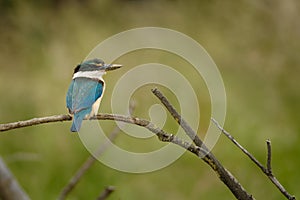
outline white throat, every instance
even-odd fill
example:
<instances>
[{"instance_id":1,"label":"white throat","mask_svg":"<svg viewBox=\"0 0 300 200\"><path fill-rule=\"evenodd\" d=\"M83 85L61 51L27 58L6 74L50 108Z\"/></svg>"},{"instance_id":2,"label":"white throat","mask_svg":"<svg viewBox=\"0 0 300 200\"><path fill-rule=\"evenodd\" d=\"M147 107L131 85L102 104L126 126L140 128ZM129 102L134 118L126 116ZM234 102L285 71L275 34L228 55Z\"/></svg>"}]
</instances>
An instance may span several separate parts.
<instances>
[{"instance_id":1,"label":"white throat","mask_svg":"<svg viewBox=\"0 0 300 200\"><path fill-rule=\"evenodd\" d=\"M102 76L107 73L104 71L79 71L74 74L72 79L79 78L79 77L88 78L92 79L103 80Z\"/></svg>"}]
</instances>

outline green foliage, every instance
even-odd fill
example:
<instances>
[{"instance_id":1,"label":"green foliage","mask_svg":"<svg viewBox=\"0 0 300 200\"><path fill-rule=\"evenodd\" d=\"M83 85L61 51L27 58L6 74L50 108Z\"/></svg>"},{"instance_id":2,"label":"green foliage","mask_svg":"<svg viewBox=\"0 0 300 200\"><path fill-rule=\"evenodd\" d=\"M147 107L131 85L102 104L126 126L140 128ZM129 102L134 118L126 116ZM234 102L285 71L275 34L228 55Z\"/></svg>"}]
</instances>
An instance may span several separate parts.
<instances>
[{"instance_id":1,"label":"green foliage","mask_svg":"<svg viewBox=\"0 0 300 200\"><path fill-rule=\"evenodd\" d=\"M300 96L298 77L300 72L299 43L299 2L295 0L287 1L276 0L271 3L267 1L133 1L118 0L112 1L33 1L14 1L7 0L1 1L0 26L1 63L0 74L0 123L22 120L35 117L66 113L65 102L65 95L74 67L100 42L112 35L130 28L148 26L159 26L178 30L192 37L205 47L219 67L226 87L228 107L225 128L264 164L265 160L265 139L271 139L273 147L273 169L275 174L289 192L299 196L298 181L300 176L297 172L300 166L299 156L300 108L299 104ZM55 199L63 187L89 154L80 141L78 135L69 133L70 122L42 125L1 133L0 138L0 153L22 185L33 199ZM94 165L71 194L69 199L94 199L106 185L116 185L116 191L112 194L111 199L206 199L233 199L232 195L204 163L188 153L182 157L170 166L161 170L146 174L129 174L116 171L98 163ZM253 164L224 137L221 137L213 151L224 164L257 199L264 199L267 193L269 199L284 199L281 194ZM118 61L129 67L148 62L164 63L180 70L181 66L189 64L183 60L166 52L143 50L122 56ZM152 103L157 101L150 91L150 85L138 90L134 95L137 106L135 115L148 118L148 109ZM205 131L209 122L210 110L209 96L202 81L195 89L200 100L201 113L200 134ZM123 148L137 147L136 151L145 151L159 148L162 144L154 139L147 141L132 140L123 135L116 142ZM101 111L110 112L109 90L113 89L108 86L106 95L101 106ZM193 75L193 70L183 72L195 86L202 79ZM115 82L122 75L120 71L106 77L107 82ZM170 132L178 126L169 118L165 127ZM113 128L114 122L106 122L107 133ZM171 102L178 106L176 98L169 94Z\"/></svg>"}]
</instances>

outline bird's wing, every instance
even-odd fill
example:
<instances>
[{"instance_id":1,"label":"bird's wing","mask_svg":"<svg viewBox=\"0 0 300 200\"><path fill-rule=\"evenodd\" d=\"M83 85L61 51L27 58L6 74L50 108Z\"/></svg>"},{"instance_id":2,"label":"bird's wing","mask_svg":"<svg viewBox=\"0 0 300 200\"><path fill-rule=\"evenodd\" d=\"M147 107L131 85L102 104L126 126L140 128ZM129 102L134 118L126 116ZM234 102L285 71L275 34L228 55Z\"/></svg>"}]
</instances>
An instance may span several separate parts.
<instances>
[{"instance_id":1,"label":"bird's wing","mask_svg":"<svg viewBox=\"0 0 300 200\"><path fill-rule=\"evenodd\" d=\"M66 99L67 107L69 110L71 114L73 114L85 109L90 108L96 100L100 97L101 97L103 90L103 82L101 81L97 81L85 78L77 78L72 80L70 87L69 87Z\"/></svg>"}]
</instances>

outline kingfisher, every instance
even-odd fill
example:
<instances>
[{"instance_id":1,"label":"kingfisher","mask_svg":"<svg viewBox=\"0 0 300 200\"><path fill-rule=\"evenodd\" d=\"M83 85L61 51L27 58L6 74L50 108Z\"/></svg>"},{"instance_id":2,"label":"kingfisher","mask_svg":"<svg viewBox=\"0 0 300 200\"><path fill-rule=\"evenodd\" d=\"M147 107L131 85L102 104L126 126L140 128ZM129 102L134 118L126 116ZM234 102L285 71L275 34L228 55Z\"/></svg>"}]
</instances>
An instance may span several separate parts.
<instances>
[{"instance_id":1,"label":"kingfisher","mask_svg":"<svg viewBox=\"0 0 300 200\"><path fill-rule=\"evenodd\" d=\"M108 71L114 70L123 66L119 64L105 64L103 60L96 58L83 62L75 67L71 83L68 89L66 97L66 104L69 112L73 117L72 125L70 130L73 132L77 132L80 130L83 119L85 118L89 119L97 114L100 104L105 88L105 84L103 76Z\"/></svg>"}]
</instances>

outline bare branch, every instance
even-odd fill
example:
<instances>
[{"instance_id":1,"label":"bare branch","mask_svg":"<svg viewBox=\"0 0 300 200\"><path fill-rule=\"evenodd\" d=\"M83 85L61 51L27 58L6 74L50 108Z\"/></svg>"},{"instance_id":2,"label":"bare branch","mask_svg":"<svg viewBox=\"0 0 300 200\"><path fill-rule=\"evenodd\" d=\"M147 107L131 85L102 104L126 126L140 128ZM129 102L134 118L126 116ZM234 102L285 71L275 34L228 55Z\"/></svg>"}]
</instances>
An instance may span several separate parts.
<instances>
[{"instance_id":1,"label":"bare branch","mask_svg":"<svg viewBox=\"0 0 300 200\"><path fill-rule=\"evenodd\" d=\"M224 129L224 128L220 126L216 120L212 118L211 120L224 135L228 138L254 162L271 181L280 191L287 199L292 200L296 200L296 197L289 194L287 191L281 184L277 179L272 172L271 168L271 143L268 139L267 142L267 168L266 168L251 154L241 145L234 139L232 135L225 130Z\"/></svg>"},{"instance_id":2,"label":"bare branch","mask_svg":"<svg viewBox=\"0 0 300 200\"><path fill-rule=\"evenodd\" d=\"M267 173L267 171L263 165L251 154L241 145L236 141L234 137L221 127L218 122L214 119L213 118L211 119L212 121L221 132L228 138L241 150L261 169L264 173Z\"/></svg>"},{"instance_id":3,"label":"bare branch","mask_svg":"<svg viewBox=\"0 0 300 200\"><path fill-rule=\"evenodd\" d=\"M147 120L135 117L130 117L121 115L109 114L100 114L90 119L105 120L112 120L121 121L126 123L133 124L143 127L147 129L153 133L158 137L158 139L164 142L170 142L178 145L184 148L197 155L197 157L200 153L199 150L203 150L202 149L188 142L184 141L181 139L161 129L151 122Z\"/></svg>"},{"instance_id":4,"label":"bare branch","mask_svg":"<svg viewBox=\"0 0 300 200\"><path fill-rule=\"evenodd\" d=\"M0 124L0 132L11 130L13 129L26 127L35 125L47 123L54 122L59 122L72 120L72 117L69 115L53 115L55 116L50 116L38 118L35 118L28 120L16 122L5 124Z\"/></svg>"},{"instance_id":5,"label":"bare branch","mask_svg":"<svg viewBox=\"0 0 300 200\"><path fill-rule=\"evenodd\" d=\"M107 199L107 198L115 189L115 187L113 186L109 186L105 188L104 191L103 190L97 199L98 200L103 200Z\"/></svg>"},{"instance_id":6,"label":"bare branch","mask_svg":"<svg viewBox=\"0 0 300 200\"><path fill-rule=\"evenodd\" d=\"M267 170L269 174L272 174L271 158L271 142L268 138L268 140L266 140L267 146Z\"/></svg>"},{"instance_id":7,"label":"bare branch","mask_svg":"<svg viewBox=\"0 0 300 200\"><path fill-rule=\"evenodd\" d=\"M145 128L152 132L158 136L159 140L166 142L170 142L178 145L196 154L199 150L199 148L184 141L171 134L166 132L155 125L151 122L147 120L139 118L115 114L99 114L96 116L91 118L90 120L112 120L119 121L131 124L134 124ZM34 118L29 120L16 122L5 124L0 124L0 131L6 131L18 128L20 128L47 123L62 121L69 121L73 118L72 117L68 115L54 115L56 116L51 116L39 118Z\"/></svg>"},{"instance_id":8,"label":"bare branch","mask_svg":"<svg viewBox=\"0 0 300 200\"><path fill-rule=\"evenodd\" d=\"M198 137L196 133L189 125L180 115L176 110L169 102L165 96L156 88L151 90L152 91L156 97L160 100L170 113L173 117L183 129L186 133L193 141L197 146L201 147L202 151L202 153L199 157L203 160L215 171L222 182L227 186L237 199L247 200L254 199L242 186L232 174L225 168L222 165L217 159L207 148L200 138Z\"/></svg>"},{"instance_id":9,"label":"bare branch","mask_svg":"<svg viewBox=\"0 0 300 200\"><path fill-rule=\"evenodd\" d=\"M1 157L0 158L0 199L11 200L29 200L29 198L27 195L20 186L12 174L6 166Z\"/></svg>"}]
</instances>

